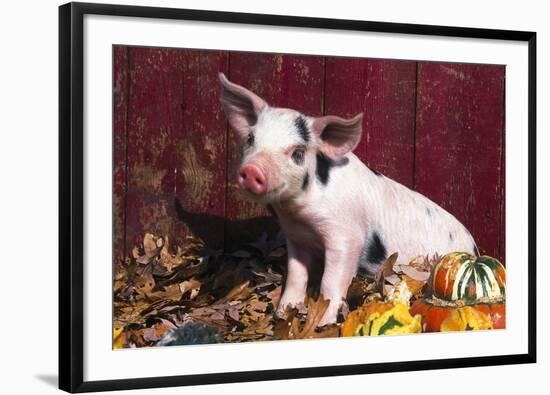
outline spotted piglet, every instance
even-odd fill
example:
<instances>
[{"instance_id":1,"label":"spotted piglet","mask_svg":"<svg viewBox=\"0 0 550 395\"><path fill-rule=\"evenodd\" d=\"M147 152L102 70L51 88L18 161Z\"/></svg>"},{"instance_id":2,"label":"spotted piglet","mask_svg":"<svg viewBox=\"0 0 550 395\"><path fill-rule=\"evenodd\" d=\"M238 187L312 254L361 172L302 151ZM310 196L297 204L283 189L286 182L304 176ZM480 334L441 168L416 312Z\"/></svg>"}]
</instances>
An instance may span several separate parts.
<instances>
[{"instance_id":1,"label":"spotted piglet","mask_svg":"<svg viewBox=\"0 0 550 395\"><path fill-rule=\"evenodd\" d=\"M418 255L444 254L453 251L464 251L478 254L474 240L466 228L452 215L424 196L367 167L352 152L360 141L362 129L362 114L346 119L331 115L319 117L311 117L291 109L270 107L263 99L245 88L229 81L224 75L220 74L222 102L230 125L241 138L242 159L236 179L248 198L266 205L276 215L287 240L288 254L288 267L286 280L277 312L281 316L288 306L294 306L304 301L308 280L316 277L320 278L320 294L331 301L320 325L335 323L353 277L360 267L373 274L391 253L398 252L398 263L406 263Z\"/></svg>"}]
</instances>

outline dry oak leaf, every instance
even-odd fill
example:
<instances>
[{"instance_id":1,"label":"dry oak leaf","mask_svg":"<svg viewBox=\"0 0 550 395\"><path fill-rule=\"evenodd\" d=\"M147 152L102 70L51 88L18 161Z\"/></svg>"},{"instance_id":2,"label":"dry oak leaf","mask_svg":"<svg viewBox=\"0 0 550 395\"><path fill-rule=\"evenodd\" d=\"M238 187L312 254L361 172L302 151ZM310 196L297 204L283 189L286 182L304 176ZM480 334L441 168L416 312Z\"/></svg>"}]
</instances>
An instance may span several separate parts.
<instances>
[{"instance_id":1,"label":"dry oak leaf","mask_svg":"<svg viewBox=\"0 0 550 395\"><path fill-rule=\"evenodd\" d=\"M144 237L143 246L144 253L142 256L138 248L133 248L133 255L137 262L141 264L148 264L154 258L159 254L164 244L164 239L161 237L157 237L147 232Z\"/></svg>"},{"instance_id":2,"label":"dry oak leaf","mask_svg":"<svg viewBox=\"0 0 550 395\"><path fill-rule=\"evenodd\" d=\"M394 271L394 266L396 262L398 257L398 253L396 252L389 256L384 263L376 275L375 280L379 288L383 295L387 294L386 293L386 289L385 284L386 280L389 280L393 285L396 283L394 278L392 277L397 275Z\"/></svg>"},{"instance_id":3,"label":"dry oak leaf","mask_svg":"<svg viewBox=\"0 0 550 395\"><path fill-rule=\"evenodd\" d=\"M249 286L249 281L247 281L239 285L238 285L231 290L223 297L216 302L216 304L221 304L226 303L231 301L240 300L246 299L251 293L251 289Z\"/></svg>"},{"instance_id":4,"label":"dry oak leaf","mask_svg":"<svg viewBox=\"0 0 550 395\"><path fill-rule=\"evenodd\" d=\"M283 321L278 322L274 330L274 338L279 340L298 339L305 339L329 337L337 337L339 331L336 325L328 326L315 331L329 305L330 301L320 297L318 300L308 299L306 321L302 327L297 309L287 309L287 319Z\"/></svg>"}]
</instances>

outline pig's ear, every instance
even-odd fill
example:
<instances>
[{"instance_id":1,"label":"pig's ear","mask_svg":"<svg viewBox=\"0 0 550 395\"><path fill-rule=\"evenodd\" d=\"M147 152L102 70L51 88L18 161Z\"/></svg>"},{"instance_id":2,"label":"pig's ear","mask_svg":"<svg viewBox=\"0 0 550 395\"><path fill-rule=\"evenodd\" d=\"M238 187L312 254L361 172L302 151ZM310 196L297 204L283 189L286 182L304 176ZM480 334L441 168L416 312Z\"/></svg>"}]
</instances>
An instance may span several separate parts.
<instances>
[{"instance_id":1,"label":"pig's ear","mask_svg":"<svg viewBox=\"0 0 550 395\"><path fill-rule=\"evenodd\" d=\"M349 152L354 150L358 144L361 138L363 114L361 113L350 119L346 119L335 116L326 116L313 119L312 129L322 139L320 149L325 155L334 160L340 159Z\"/></svg>"},{"instance_id":2,"label":"pig's ear","mask_svg":"<svg viewBox=\"0 0 550 395\"><path fill-rule=\"evenodd\" d=\"M242 136L247 136L250 127L256 123L258 115L267 105L265 101L247 89L239 85L233 83L228 80L223 73L219 73L219 77L221 84L221 96L220 100L223 105L231 127Z\"/></svg>"}]
</instances>

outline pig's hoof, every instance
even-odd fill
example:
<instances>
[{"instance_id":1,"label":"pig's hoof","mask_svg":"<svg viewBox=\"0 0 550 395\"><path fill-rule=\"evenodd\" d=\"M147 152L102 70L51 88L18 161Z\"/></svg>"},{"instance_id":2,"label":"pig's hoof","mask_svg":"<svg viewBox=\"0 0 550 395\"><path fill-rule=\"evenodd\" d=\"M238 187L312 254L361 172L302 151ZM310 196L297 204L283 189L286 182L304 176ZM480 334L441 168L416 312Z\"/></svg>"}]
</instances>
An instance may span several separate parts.
<instances>
[{"instance_id":1,"label":"pig's hoof","mask_svg":"<svg viewBox=\"0 0 550 395\"><path fill-rule=\"evenodd\" d=\"M285 304L280 304L277 309L275 313L276 317L280 319L285 319L287 315L287 311L293 309L295 306L293 304L289 303Z\"/></svg>"},{"instance_id":2,"label":"pig's hoof","mask_svg":"<svg viewBox=\"0 0 550 395\"><path fill-rule=\"evenodd\" d=\"M275 316L280 319L284 319L285 317L285 310L280 308L278 308L275 312Z\"/></svg>"},{"instance_id":3,"label":"pig's hoof","mask_svg":"<svg viewBox=\"0 0 550 395\"><path fill-rule=\"evenodd\" d=\"M336 303L331 302L328 307L323 317L320 321L318 325L318 327L320 327L337 323L338 312L340 308L340 305Z\"/></svg>"},{"instance_id":4,"label":"pig's hoof","mask_svg":"<svg viewBox=\"0 0 550 395\"><path fill-rule=\"evenodd\" d=\"M318 327L323 327L321 326L336 324L337 322L337 317L335 316L329 316L325 314L325 315L320 322L319 321Z\"/></svg>"}]
</instances>

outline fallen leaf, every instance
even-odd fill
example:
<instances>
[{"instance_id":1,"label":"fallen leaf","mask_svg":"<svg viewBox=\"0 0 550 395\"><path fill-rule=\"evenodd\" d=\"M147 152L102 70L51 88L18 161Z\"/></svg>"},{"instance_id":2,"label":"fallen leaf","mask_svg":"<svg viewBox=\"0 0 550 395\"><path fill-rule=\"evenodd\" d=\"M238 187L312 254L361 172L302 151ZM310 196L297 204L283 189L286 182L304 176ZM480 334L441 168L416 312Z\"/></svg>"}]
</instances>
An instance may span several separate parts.
<instances>
[{"instance_id":1,"label":"fallen leaf","mask_svg":"<svg viewBox=\"0 0 550 395\"><path fill-rule=\"evenodd\" d=\"M395 275L394 269L394 265L398 257L398 253L396 252L389 256L383 264L375 277L375 280L383 294L385 293L384 283L388 277Z\"/></svg>"},{"instance_id":2,"label":"fallen leaf","mask_svg":"<svg viewBox=\"0 0 550 395\"><path fill-rule=\"evenodd\" d=\"M249 295L251 291L249 287L249 281L247 281L235 287L227 293L224 297L220 299L217 303L221 304L229 301L236 300L241 300L245 298Z\"/></svg>"},{"instance_id":3,"label":"fallen leaf","mask_svg":"<svg viewBox=\"0 0 550 395\"><path fill-rule=\"evenodd\" d=\"M279 322L275 327L274 332L274 338L283 340L292 339L306 339L327 337L338 336L339 329L337 325L332 325L324 329L316 330L326 311L329 305L330 301L322 298L315 300L309 297L307 307L307 313L305 323L301 325L299 314L297 309L287 309L287 319Z\"/></svg>"},{"instance_id":4,"label":"fallen leaf","mask_svg":"<svg viewBox=\"0 0 550 395\"><path fill-rule=\"evenodd\" d=\"M182 294L183 294L189 291L200 290L200 288L202 284L202 282L194 278L192 278L192 279L184 281L178 284L179 289Z\"/></svg>"},{"instance_id":5,"label":"fallen leaf","mask_svg":"<svg viewBox=\"0 0 550 395\"><path fill-rule=\"evenodd\" d=\"M400 267L404 274L405 274L412 279L425 282L429 279L430 275L430 272L416 270L414 267L408 265L404 265Z\"/></svg>"},{"instance_id":6,"label":"fallen leaf","mask_svg":"<svg viewBox=\"0 0 550 395\"><path fill-rule=\"evenodd\" d=\"M144 238L143 244L144 254L139 256L135 257L137 262L141 264L149 264L153 258L155 258L160 252L164 244L164 241L162 237L157 237L149 233L147 233Z\"/></svg>"},{"instance_id":7,"label":"fallen leaf","mask_svg":"<svg viewBox=\"0 0 550 395\"><path fill-rule=\"evenodd\" d=\"M423 290L426 284L426 281L414 280L416 279L411 278L406 275L402 275L402 281L406 282L408 287L413 295L414 296L418 298L419 297L423 294Z\"/></svg>"},{"instance_id":8,"label":"fallen leaf","mask_svg":"<svg viewBox=\"0 0 550 395\"><path fill-rule=\"evenodd\" d=\"M144 328L142 331L143 337L145 341L150 342L155 342L159 340L160 338L161 337L157 335L157 332L155 328Z\"/></svg>"}]
</instances>

